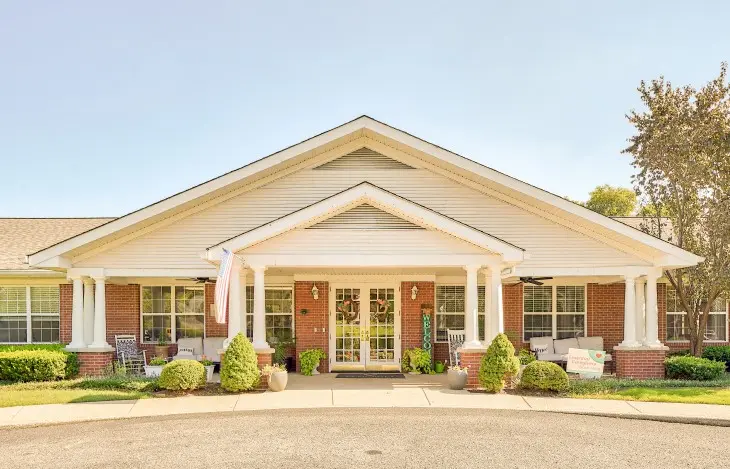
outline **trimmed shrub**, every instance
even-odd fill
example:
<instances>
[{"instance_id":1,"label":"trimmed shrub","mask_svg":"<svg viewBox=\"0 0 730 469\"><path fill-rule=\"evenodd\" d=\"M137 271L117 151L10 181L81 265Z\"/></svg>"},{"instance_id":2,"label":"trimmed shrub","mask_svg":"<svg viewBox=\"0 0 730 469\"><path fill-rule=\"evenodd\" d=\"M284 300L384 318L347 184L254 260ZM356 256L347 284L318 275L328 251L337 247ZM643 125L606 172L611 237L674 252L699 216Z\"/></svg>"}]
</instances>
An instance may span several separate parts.
<instances>
[{"instance_id":1,"label":"trimmed shrub","mask_svg":"<svg viewBox=\"0 0 730 469\"><path fill-rule=\"evenodd\" d=\"M667 377L672 379L707 380L714 380L720 378L725 370L725 363L692 356L676 356L665 359L665 366Z\"/></svg>"},{"instance_id":2,"label":"trimmed shrub","mask_svg":"<svg viewBox=\"0 0 730 469\"><path fill-rule=\"evenodd\" d=\"M77 376L79 372L79 363L77 354L72 352L65 351L65 344L28 344L26 345L0 345L0 352L31 350L55 351L63 353L66 357L65 379L73 378Z\"/></svg>"},{"instance_id":3,"label":"trimmed shrub","mask_svg":"<svg viewBox=\"0 0 730 469\"><path fill-rule=\"evenodd\" d=\"M405 351L402 358L402 370L405 372L412 372L425 373L427 374L431 372L431 358L430 353L420 348L416 347Z\"/></svg>"},{"instance_id":4,"label":"trimmed shrub","mask_svg":"<svg viewBox=\"0 0 730 469\"><path fill-rule=\"evenodd\" d=\"M533 362L537 360L534 353L528 349L521 349L518 353L518 358L520 362L520 365L528 365Z\"/></svg>"},{"instance_id":5,"label":"trimmed shrub","mask_svg":"<svg viewBox=\"0 0 730 469\"><path fill-rule=\"evenodd\" d=\"M225 390L232 392L238 392L252 390L258 385L260 379L260 375L256 353L250 341L242 333L238 333L234 338L226 350L222 360L220 373L221 385Z\"/></svg>"},{"instance_id":6,"label":"trimmed shrub","mask_svg":"<svg viewBox=\"0 0 730 469\"><path fill-rule=\"evenodd\" d=\"M682 349L678 350L670 351L666 354L666 357L683 356L692 356L692 355L689 349Z\"/></svg>"},{"instance_id":7,"label":"trimmed shrub","mask_svg":"<svg viewBox=\"0 0 730 469\"><path fill-rule=\"evenodd\" d=\"M19 350L17 351L0 352L0 381L22 382L33 381L46 381L62 379L66 376L67 356L63 352L44 350Z\"/></svg>"},{"instance_id":8,"label":"trimmed shrub","mask_svg":"<svg viewBox=\"0 0 730 469\"><path fill-rule=\"evenodd\" d=\"M320 361L326 358L326 355L323 350L319 349L311 349L303 351L299 354L300 364L301 373L306 376L311 376L313 371L315 370Z\"/></svg>"},{"instance_id":9,"label":"trimmed shrub","mask_svg":"<svg viewBox=\"0 0 730 469\"><path fill-rule=\"evenodd\" d=\"M568 389L569 381L567 373L558 365L554 363L545 361L534 361L526 366L522 373L519 387L523 389L546 391L562 392Z\"/></svg>"},{"instance_id":10,"label":"trimmed shrub","mask_svg":"<svg viewBox=\"0 0 730 469\"><path fill-rule=\"evenodd\" d=\"M726 367L726 371L730 371L730 346L706 346L703 351L702 357L711 360L724 362Z\"/></svg>"},{"instance_id":11,"label":"trimmed shrub","mask_svg":"<svg viewBox=\"0 0 730 469\"><path fill-rule=\"evenodd\" d=\"M515 355L514 347L505 334L499 333L495 338L490 345L486 353L482 359L479 371L479 380L481 387L490 392L496 393L501 391L505 385L505 380L517 375L519 368L519 360Z\"/></svg>"},{"instance_id":12,"label":"trimmed shrub","mask_svg":"<svg viewBox=\"0 0 730 469\"><path fill-rule=\"evenodd\" d=\"M206 372L204 366L195 360L183 360L176 360L164 366L158 382L159 386L164 389L173 391L186 390L192 390L205 385L206 379Z\"/></svg>"}]
</instances>

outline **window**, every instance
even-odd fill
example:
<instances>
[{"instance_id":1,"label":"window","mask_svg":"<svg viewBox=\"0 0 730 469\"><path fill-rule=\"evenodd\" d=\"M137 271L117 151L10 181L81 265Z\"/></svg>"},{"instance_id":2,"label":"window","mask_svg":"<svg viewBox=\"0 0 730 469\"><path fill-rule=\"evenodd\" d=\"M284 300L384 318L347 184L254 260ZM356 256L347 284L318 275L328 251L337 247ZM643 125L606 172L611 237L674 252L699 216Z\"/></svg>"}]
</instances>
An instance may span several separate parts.
<instances>
[{"instance_id":1,"label":"window","mask_svg":"<svg viewBox=\"0 0 730 469\"><path fill-rule=\"evenodd\" d=\"M444 342L448 341L447 330L452 329L463 330L465 327L465 286L461 285L440 285L436 287L436 310L435 314L436 320L436 333L435 340L438 342Z\"/></svg>"},{"instance_id":2,"label":"window","mask_svg":"<svg viewBox=\"0 0 730 469\"><path fill-rule=\"evenodd\" d=\"M585 334L586 303L584 286L550 286L524 285L523 292L523 306L524 316L523 337L526 342L533 337L550 336L559 339L577 337Z\"/></svg>"},{"instance_id":3,"label":"window","mask_svg":"<svg viewBox=\"0 0 730 469\"><path fill-rule=\"evenodd\" d=\"M60 330L59 326L60 310L60 291L57 285L50 286L0 286L0 343L51 343L60 341Z\"/></svg>"},{"instance_id":4,"label":"window","mask_svg":"<svg viewBox=\"0 0 730 469\"><path fill-rule=\"evenodd\" d=\"M683 308L675 290L672 288L667 288L667 341L689 341L689 327L687 315ZM704 341L727 341L727 322L728 308L727 301L723 298L717 298L711 308L708 318Z\"/></svg>"},{"instance_id":5,"label":"window","mask_svg":"<svg viewBox=\"0 0 730 469\"><path fill-rule=\"evenodd\" d=\"M486 291L485 286L478 286L478 337L480 341L484 342L486 339L486 333L485 329L486 323Z\"/></svg>"},{"instance_id":6,"label":"window","mask_svg":"<svg viewBox=\"0 0 730 469\"><path fill-rule=\"evenodd\" d=\"M293 292L291 288L287 287L273 288L265 288L265 297L264 306L265 310L266 340L272 346L277 343L289 341L294 337ZM254 288L251 286L247 286L246 295L247 308L246 313L246 334L249 339L253 341L253 320L254 298Z\"/></svg>"},{"instance_id":7,"label":"window","mask_svg":"<svg viewBox=\"0 0 730 469\"><path fill-rule=\"evenodd\" d=\"M205 305L204 288L200 286L142 286L142 340L146 343L154 343L160 340L171 341L171 337L176 341L182 338L204 337Z\"/></svg>"}]
</instances>

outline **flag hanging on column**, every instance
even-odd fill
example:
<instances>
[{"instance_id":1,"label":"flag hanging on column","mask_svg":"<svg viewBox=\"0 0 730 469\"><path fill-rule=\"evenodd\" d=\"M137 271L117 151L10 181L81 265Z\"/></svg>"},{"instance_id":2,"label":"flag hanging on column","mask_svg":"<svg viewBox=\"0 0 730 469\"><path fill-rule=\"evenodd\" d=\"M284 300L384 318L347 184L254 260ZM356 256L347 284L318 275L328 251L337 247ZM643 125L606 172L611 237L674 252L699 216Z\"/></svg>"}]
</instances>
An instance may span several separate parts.
<instances>
[{"instance_id":1,"label":"flag hanging on column","mask_svg":"<svg viewBox=\"0 0 730 469\"><path fill-rule=\"evenodd\" d=\"M216 314L216 321L220 324L225 323L228 303L228 295L232 270L234 261L234 255L229 251L223 248L219 271L217 277L215 294Z\"/></svg>"}]
</instances>

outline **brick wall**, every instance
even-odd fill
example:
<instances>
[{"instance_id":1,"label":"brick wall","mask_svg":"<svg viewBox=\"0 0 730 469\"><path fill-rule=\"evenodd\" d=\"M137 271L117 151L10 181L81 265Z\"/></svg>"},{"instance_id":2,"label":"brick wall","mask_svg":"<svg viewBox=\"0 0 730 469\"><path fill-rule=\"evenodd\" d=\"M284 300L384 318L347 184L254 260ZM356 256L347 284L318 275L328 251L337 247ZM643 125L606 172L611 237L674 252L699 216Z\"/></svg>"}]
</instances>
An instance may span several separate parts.
<instances>
[{"instance_id":1,"label":"brick wall","mask_svg":"<svg viewBox=\"0 0 730 469\"><path fill-rule=\"evenodd\" d=\"M481 361L485 351L474 351L472 352L462 353L460 357L461 365L467 367L467 389L475 389L479 388L479 384L478 373L481 366Z\"/></svg>"},{"instance_id":2,"label":"brick wall","mask_svg":"<svg viewBox=\"0 0 730 469\"><path fill-rule=\"evenodd\" d=\"M205 331L206 337L228 337L228 315L226 315L226 321L220 325L216 320L214 316L210 314L211 308L215 301L215 283L205 284ZM242 318L242 331L245 335L245 318Z\"/></svg>"},{"instance_id":3,"label":"brick wall","mask_svg":"<svg viewBox=\"0 0 730 469\"><path fill-rule=\"evenodd\" d=\"M93 353L86 352L78 354L79 364L79 372L80 376L100 376L109 369L114 357L114 352L107 352Z\"/></svg>"},{"instance_id":4,"label":"brick wall","mask_svg":"<svg viewBox=\"0 0 730 469\"><path fill-rule=\"evenodd\" d=\"M71 343L72 316L73 300L73 285L69 283L68 284L59 284L59 292L60 308L59 312L60 316L59 320L60 322L60 343Z\"/></svg>"},{"instance_id":5,"label":"brick wall","mask_svg":"<svg viewBox=\"0 0 730 469\"><path fill-rule=\"evenodd\" d=\"M520 283L511 285L502 285L503 304L504 326L505 333L513 344L516 350L518 350L523 347L523 284Z\"/></svg>"},{"instance_id":6,"label":"brick wall","mask_svg":"<svg viewBox=\"0 0 730 469\"><path fill-rule=\"evenodd\" d=\"M616 360L616 376L639 379L664 378L665 374L664 362L666 355L666 351L662 349L660 350L614 350L614 356Z\"/></svg>"},{"instance_id":7,"label":"brick wall","mask_svg":"<svg viewBox=\"0 0 730 469\"><path fill-rule=\"evenodd\" d=\"M624 299L625 287L623 283L609 284L597 284L593 283L587 285L587 336L602 336L605 350L610 351L623 340L624 314Z\"/></svg>"},{"instance_id":8,"label":"brick wall","mask_svg":"<svg viewBox=\"0 0 730 469\"><path fill-rule=\"evenodd\" d=\"M401 350L404 351L410 348L419 347L423 347L423 327L422 312L423 308L430 308L432 312L432 348L435 338L435 325L433 316L434 302L434 282L402 282L401 287ZM411 299L411 290L414 285L419 289L415 300Z\"/></svg>"},{"instance_id":9,"label":"brick wall","mask_svg":"<svg viewBox=\"0 0 730 469\"><path fill-rule=\"evenodd\" d=\"M321 361L318 370L322 372L328 372L329 349L328 345L329 339L329 329L328 304L329 286L328 282L295 282L295 322L296 344L296 363L297 371L300 370L298 355L302 351L314 348L321 348L327 356L326 360ZM314 300L311 291L314 283L319 291L318 300ZM307 309L307 314L303 315L299 312L303 309Z\"/></svg>"}]
</instances>

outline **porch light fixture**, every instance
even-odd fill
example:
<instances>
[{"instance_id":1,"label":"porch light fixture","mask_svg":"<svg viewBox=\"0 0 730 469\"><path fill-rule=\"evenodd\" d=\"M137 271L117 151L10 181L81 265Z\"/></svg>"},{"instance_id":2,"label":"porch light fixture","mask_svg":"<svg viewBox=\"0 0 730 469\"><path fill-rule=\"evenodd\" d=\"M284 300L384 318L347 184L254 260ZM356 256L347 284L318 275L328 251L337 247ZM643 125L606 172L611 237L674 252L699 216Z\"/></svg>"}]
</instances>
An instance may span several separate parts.
<instances>
[{"instance_id":1,"label":"porch light fixture","mask_svg":"<svg viewBox=\"0 0 730 469\"><path fill-rule=\"evenodd\" d=\"M315 284L314 284L311 290L314 301L319 299L319 291Z\"/></svg>"},{"instance_id":2,"label":"porch light fixture","mask_svg":"<svg viewBox=\"0 0 730 469\"><path fill-rule=\"evenodd\" d=\"M411 290L411 299L414 300L416 299L418 291L418 289L416 285L413 285L412 289Z\"/></svg>"}]
</instances>

